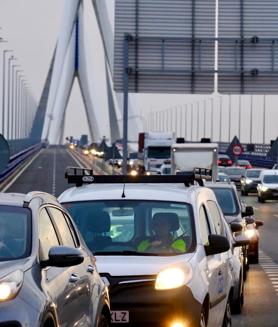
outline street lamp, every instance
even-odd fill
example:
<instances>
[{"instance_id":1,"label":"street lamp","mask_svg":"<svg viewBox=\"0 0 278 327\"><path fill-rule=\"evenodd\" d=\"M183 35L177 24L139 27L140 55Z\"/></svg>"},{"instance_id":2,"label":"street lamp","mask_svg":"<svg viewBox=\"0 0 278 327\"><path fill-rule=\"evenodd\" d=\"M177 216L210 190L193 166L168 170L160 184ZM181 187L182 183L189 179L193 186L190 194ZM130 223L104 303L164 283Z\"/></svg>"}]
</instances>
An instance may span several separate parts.
<instances>
[{"instance_id":1,"label":"street lamp","mask_svg":"<svg viewBox=\"0 0 278 327\"><path fill-rule=\"evenodd\" d=\"M16 73L15 68L20 66L19 64L16 64L12 65L12 88L11 92L12 96L11 107L11 139L15 138L14 137L14 127L15 119L14 121L15 113L15 77Z\"/></svg>"},{"instance_id":2,"label":"street lamp","mask_svg":"<svg viewBox=\"0 0 278 327\"><path fill-rule=\"evenodd\" d=\"M6 74L6 54L10 52L12 52L12 50L4 50L3 53L3 75L2 92L2 134L5 135L5 104L6 86L6 80L5 82Z\"/></svg>"},{"instance_id":3,"label":"street lamp","mask_svg":"<svg viewBox=\"0 0 278 327\"><path fill-rule=\"evenodd\" d=\"M7 96L8 94L7 103L7 139L10 139L10 117L11 101L10 97L11 97L10 73L11 69L11 62L12 60L16 60L17 58L16 59L13 55L9 57L8 62L8 85Z\"/></svg>"}]
</instances>

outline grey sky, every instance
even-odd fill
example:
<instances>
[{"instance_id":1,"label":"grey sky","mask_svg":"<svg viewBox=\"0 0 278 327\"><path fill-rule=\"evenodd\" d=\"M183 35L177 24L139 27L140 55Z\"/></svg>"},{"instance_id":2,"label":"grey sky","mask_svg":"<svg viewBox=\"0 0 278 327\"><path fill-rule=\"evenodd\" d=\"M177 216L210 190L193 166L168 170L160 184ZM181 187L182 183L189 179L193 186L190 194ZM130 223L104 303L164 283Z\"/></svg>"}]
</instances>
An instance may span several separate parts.
<instances>
[{"instance_id":1,"label":"grey sky","mask_svg":"<svg viewBox=\"0 0 278 327\"><path fill-rule=\"evenodd\" d=\"M0 5L0 36L9 41L1 45L1 49L13 49L26 75L35 98L39 100L59 32L63 10L64 0L1 0ZM211 113L209 102L210 96L189 96L181 95L177 96L161 95L136 95L135 100L137 113L142 114L148 119L150 111L171 109L175 113L175 107L200 100L200 111L203 112L203 99L207 99L207 120ZM66 129L66 134L76 136L87 131L87 125L83 106L77 85L74 85L67 112ZM268 96L266 102L266 141L277 137L278 133L277 121L278 117L278 111L276 107L278 97ZM252 137L254 142L262 142L262 122L263 98L254 96L253 101L253 130ZM251 98L246 96L242 98L242 142L248 142L250 137L250 118ZM87 11L86 16L89 43L96 48L95 56L103 54L98 49L97 33L90 25L90 18L93 12ZM231 134L238 134L239 98L235 96L232 99L232 121ZM228 136L228 110L229 104L228 97L222 100L223 109L221 134L225 141ZM215 140L219 138L219 116L220 104L216 96L214 114L214 134ZM199 125L200 134L204 128L203 117L201 113ZM210 119L205 125L207 137L211 129ZM105 134L108 127L107 121L103 117L103 134ZM95 76L104 76L104 71L99 70ZM77 116L82 123L75 124ZM91 0L87 0L85 4L91 6ZM187 131L184 123L181 131ZM109 13L113 18L113 10ZM98 84L98 77L94 80ZM101 94L100 98L107 94ZM185 105L182 109L176 110L185 110Z\"/></svg>"}]
</instances>

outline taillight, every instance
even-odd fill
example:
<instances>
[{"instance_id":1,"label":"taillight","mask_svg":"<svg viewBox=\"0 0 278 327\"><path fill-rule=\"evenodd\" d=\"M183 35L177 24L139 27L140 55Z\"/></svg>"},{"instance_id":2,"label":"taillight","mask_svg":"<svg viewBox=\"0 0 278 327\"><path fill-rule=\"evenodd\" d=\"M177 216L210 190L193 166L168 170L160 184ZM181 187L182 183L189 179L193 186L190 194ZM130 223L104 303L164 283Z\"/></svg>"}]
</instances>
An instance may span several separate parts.
<instances>
[{"instance_id":1,"label":"taillight","mask_svg":"<svg viewBox=\"0 0 278 327\"><path fill-rule=\"evenodd\" d=\"M228 160L228 164L231 165L232 165L232 160Z\"/></svg>"},{"instance_id":2,"label":"taillight","mask_svg":"<svg viewBox=\"0 0 278 327\"><path fill-rule=\"evenodd\" d=\"M253 167L251 165L247 165L246 169L251 169Z\"/></svg>"},{"instance_id":3,"label":"taillight","mask_svg":"<svg viewBox=\"0 0 278 327\"><path fill-rule=\"evenodd\" d=\"M221 164L221 160L217 160L217 164L220 165Z\"/></svg>"}]
</instances>

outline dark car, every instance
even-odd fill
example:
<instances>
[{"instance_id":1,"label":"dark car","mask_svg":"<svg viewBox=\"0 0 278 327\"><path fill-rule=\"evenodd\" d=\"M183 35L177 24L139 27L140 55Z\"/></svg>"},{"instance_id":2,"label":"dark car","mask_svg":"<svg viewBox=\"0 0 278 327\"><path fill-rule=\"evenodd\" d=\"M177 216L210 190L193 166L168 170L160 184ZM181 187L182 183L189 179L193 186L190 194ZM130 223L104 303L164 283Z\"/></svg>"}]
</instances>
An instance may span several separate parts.
<instances>
[{"instance_id":1,"label":"dark car","mask_svg":"<svg viewBox=\"0 0 278 327\"><path fill-rule=\"evenodd\" d=\"M252 192L257 193L257 187L260 181L260 177L261 175L262 169L247 169L246 172L245 176L241 178L241 194L246 196L250 193Z\"/></svg>"},{"instance_id":2,"label":"dark car","mask_svg":"<svg viewBox=\"0 0 278 327\"><path fill-rule=\"evenodd\" d=\"M233 166L231 167L227 167L225 170L225 174L227 174L232 182L234 182L238 188L241 184L241 178L245 176L246 169L242 167L237 167Z\"/></svg>"},{"instance_id":3,"label":"dark car","mask_svg":"<svg viewBox=\"0 0 278 327\"><path fill-rule=\"evenodd\" d=\"M0 194L0 326L48 327L65 326L91 326L96 327L109 326L110 316L110 308L108 292L96 269L94 257L88 249L68 214L58 203L55 198L47 194L35 192L27 195L19 194Z\"/></svg>"},{"instance_id":4,"label":"dark car","mask_svg":"<svg viewBox=\"0 0 278 327\"><path fill-rule=\"evenodd\" d=\"M233 165L233 161L231 159L228 155L220 154L218 156L218 166L222 166L226 167L231 166Z\"/></svg>"}]
</instances>

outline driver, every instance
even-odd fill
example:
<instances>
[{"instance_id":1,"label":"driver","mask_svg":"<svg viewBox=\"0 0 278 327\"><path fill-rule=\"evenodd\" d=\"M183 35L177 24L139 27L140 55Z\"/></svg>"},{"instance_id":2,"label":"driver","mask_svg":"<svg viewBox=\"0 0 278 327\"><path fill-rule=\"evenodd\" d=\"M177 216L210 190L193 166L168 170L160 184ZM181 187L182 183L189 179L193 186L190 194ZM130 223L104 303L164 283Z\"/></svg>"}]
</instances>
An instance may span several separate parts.
<instances>
[{"instance_id":1,"label":"driver","mask_svg":"<svg viewBox=\"0 0 278 327\"><path fill-rule=\"evenodd\" d=\"M182 252L182 253L186 252L186 244L184 240L180 238L176 239L173 238L172 232L179 229L179 220L178 216L174 213L156 213L153 217L151 224L152 229L154 232L154 236L148 239L141 241L137 248L138 252L143 252L153 250L167 250L170 252Z\"/></svg>"}]
</instances>

